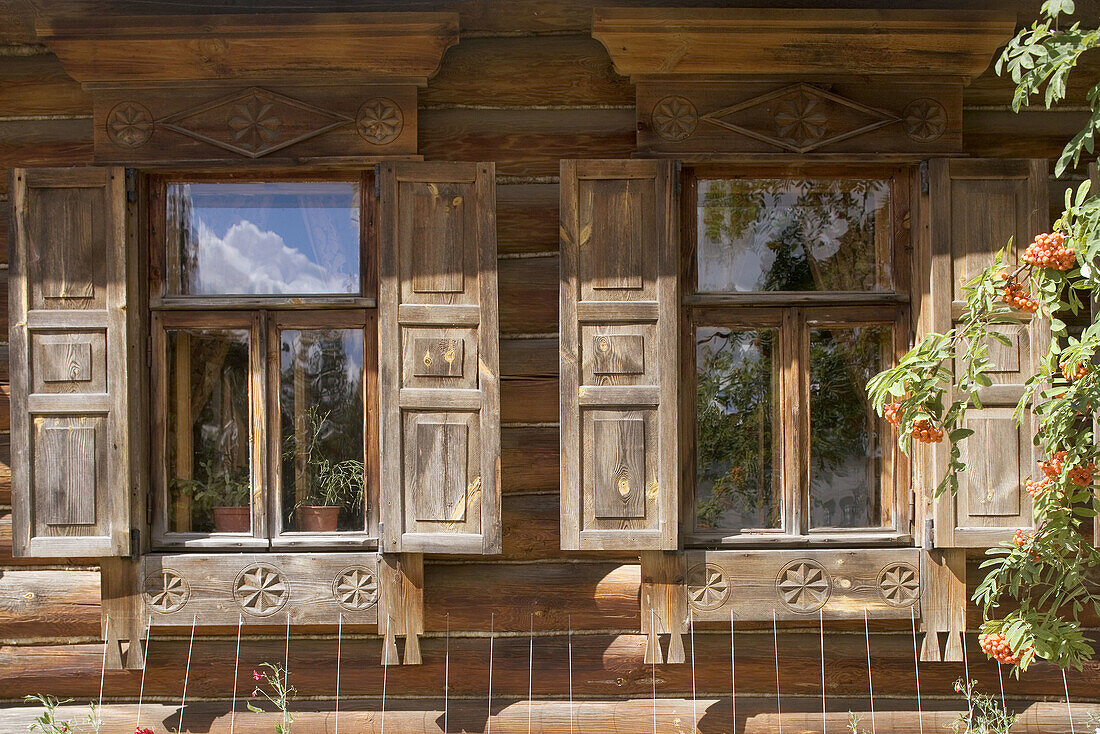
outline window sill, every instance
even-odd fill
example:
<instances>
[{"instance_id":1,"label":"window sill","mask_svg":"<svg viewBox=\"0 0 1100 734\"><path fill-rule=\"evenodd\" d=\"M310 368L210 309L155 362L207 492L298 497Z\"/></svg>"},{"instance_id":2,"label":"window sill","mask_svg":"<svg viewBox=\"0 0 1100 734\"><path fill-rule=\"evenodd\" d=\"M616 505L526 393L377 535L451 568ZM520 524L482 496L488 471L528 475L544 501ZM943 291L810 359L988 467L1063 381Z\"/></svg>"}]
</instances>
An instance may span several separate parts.
<instances>
[{"instance_id":1,"label":"window sill","mask_svg":"<svg viewBox=\"0 0 1100 734\"><path fill-rule=\"evenodd\" d=\"M872 532L854 530L852 531L825 531L796 536L784 534L779 532L771 533L763 532L732 535L696 533L685 537L685 547L689 549L722 549L726 548L751 549L766 551L770 549L779 550L792 547L803 548L875 548L889 546L913 546L915 537L908 533L900 533L892 531Z\"/></svg>"}]
</instances>

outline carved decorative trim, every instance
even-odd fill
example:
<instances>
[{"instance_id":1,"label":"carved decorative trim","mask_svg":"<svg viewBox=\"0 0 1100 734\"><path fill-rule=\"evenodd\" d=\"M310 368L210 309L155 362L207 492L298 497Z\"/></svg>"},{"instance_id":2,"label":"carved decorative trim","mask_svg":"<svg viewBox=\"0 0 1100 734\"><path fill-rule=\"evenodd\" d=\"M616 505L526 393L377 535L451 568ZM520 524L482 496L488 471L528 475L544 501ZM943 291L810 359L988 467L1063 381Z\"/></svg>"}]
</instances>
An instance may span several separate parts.
<instances>
[{"instance_id":1,"label":"carved decorative trim","mask_svg":"<svg viewBox=\"0 0 1100 734\"><path fill-rule=\"evenodd\" d=\"M692 608L705 611L715 609L723 605L730 595L731 585L719 567L713 564L701 564L689 569L686 580L688 595L688 603Z\"/></svg>"},{"instance_id":2,"label":"carved decorative trim","mask_svg":"<svg viewBox=\"0 0 1100 734\"><path fill-rule=\"evenodd\" d=\"M280 610L286 603L290 596L290 586L279 570L270 564L257 563L241 571L234 581L232 589L234 598L238 604L246 613L256 616L269 616Z\"/></svg>"},{"instance_id":3,"label":"carved decorative trim","mask_svg":"<svg viewBox=\"0 0 1100 734\"><path fill-rule=\"evenodd\" d=\"M922 98L909 103L903 112L903 122L906 135L912 140L923 143L930 143L940 138L946 130L947 124L947 115L943 106L934 100Z\"/></svg>"},{"instance_id":4,"label":"carved decorative trim","mask_svg":"<svg viewBox=\"0 0 1100 734\"><path fill-rule=\"evenodd\" d=\"M190 586L186 580L175 571L171 569L165 569L157 573L151 574L144 579L144 597L147 605L155 611L168 614L178 611L185 606L190 595Z\"/></svg>"},{"instance_id":5,"label":"carved decorative trim","mask_svg":"<svg viewBox=\"0 0 1100 734\"><path fill-rule=\"evenodd\" d=\"M340 573L333 581L333 595L340 606L351 611L364 611L378 602L378 585L375 573L369 569L361 566L351 566Z\"/></svg>"},{"instance_id":6,"label":"carved decorative trim","mask_svg":"<svg viewBox=\"0 0 1100 734\"><path fill-rule=\"evenodd\" d=\"M375 98L364 103L359 111L356 122L357 129L361 137L371 143L378 145L384 145L394 140L400 134L403 127L403 117L400 107L394 102L387 98Z\"/></svg>"},{"instance_id":7,"label":"carved decorative trim","mask_svg":"<svg viewBox=\"0 0 1100 734\"><path fill-rule=\"evenodd\" d=\"M918 569L909 563L898 562L885 566L879 576L879 588L883 597L887 602L896 606L910 606L920 598L920 577Z\"/></svg>"},{"instance_id":8,"label":"carved decorative trim","mask_svg":"<svg viewBox=\"0 0 1100 734\"><path fill-rule=\"evenodd\" d=\"M651 117L655 131L661 138L672 141L682 140L690 136L695 130L699 119L697 111L693 103L689 100L680 96L669 96L657 103L654 108Z\"/></svg>"},{"instance_id":9,"label":"carved decorative trim","mask_svg":"<svg viewBox=\"0 0 1100 734\"><path fill-rule=\"evenodd\" d=\"M129 101L115 105L108 114L106 124L107 134L111 141L119 145L127 147L138 147L146 143L152 134L154 127L154 122L152 114L145 106L137 102Z\"/></svg>"},{"instance_id":10,"label":"carved decorative trim","mask_svg":"<svg viewBox=\"0 0 1100 734\"><path fill-rule=\"evenodd\" d=\"M780 601L793 611L804 614L814 612L824 606L830 597L832 584L830 576L820 563L809 559L795 559L782 568L776 580L776 587Z\"/></svg>"}]
</instances>

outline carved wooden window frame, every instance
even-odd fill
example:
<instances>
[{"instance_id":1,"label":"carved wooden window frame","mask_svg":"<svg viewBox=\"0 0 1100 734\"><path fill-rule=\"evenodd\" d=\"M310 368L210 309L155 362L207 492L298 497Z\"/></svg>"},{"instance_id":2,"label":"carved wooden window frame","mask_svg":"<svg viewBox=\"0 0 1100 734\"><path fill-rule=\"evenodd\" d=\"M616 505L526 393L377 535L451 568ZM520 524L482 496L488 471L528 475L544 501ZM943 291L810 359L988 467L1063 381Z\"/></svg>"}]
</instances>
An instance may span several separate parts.
<instances>
[{"instance_id":1,"label":"carved wooden window frame","mask_svg":"<svg viewBox=\"0 0 1100 734\"><path fill-rule=\"evenodd\" d=\"M280 549L287 551L306 548L360 550L378 547L380 502L379 491L377 276L378 253L376 172L372 169L303 171L272 169L247 171L189 170L156 172L145 177L144 185L147 196L148 307L150 346L151 483L147 509L153 550L188 548L230 550ZM165 296L169 273L166 267L166 194L169 183L306 182L338 182L353 182L359 185L360 229L360 293L348 295L240 296ZM363 530L316 533L283 531L279 460L278 332L283 329L337 328L363 331L364 446L365 488ZM250 437L249 463L252 486L252 530L249 534L179 533L168 530L167 449L167 328L207 326L247 329L249 333Z\"/></svg>"},{"instance_id":2,"label":"carved wooden window frame","mask_svg":"<svg viewBox=\"0 0 1100 734\"><path fill-rule=\"evenodd\" d=\"M909 234L909 204L914 173L912 167L877 164L778 163L770 165L701 164L683 169L681 205L681 382L681 512L682 536L686 547L770 547L776 545L847 547L913 544L913 503L908 462L891 440L892 456L882 484L882 503L892 502L893 527L810 530L808 521L809 481L809 410L801 410L795 417L792 405L809 406L808 365L799 366L809 352L809 330L818 324L844 326L890 324L893 328L893 351L897 359L907 350L910 337L911 244ZM893 291L879 292L765 292L726 294L698 293L697 281L697 195L699 179L735 179L786 178L790 177L824 179L877 178L891 181L891 242ZM708 325L777 328L779 333L777 356L781 363L777 401L780 424L773 428L780 436L775 464L782 477L779 529L741 532L697 532L695 524L696 365L695 327Z\"/></svg>"}]
</instances>

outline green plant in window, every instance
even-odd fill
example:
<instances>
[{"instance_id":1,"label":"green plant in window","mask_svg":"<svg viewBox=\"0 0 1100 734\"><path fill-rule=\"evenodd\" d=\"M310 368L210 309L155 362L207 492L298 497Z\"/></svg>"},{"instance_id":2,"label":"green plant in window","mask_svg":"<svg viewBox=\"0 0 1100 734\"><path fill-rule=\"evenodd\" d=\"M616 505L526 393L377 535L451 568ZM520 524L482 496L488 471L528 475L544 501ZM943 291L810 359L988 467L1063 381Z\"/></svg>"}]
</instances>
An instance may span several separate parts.
<instances>
[{"instance_id":1,"label":"green plant in window","mask_svg":"<svg viewBox=\"0 0 1100 734\"><path fill-rule=\"evenodd\" d=\"M193 510L205 517L210 515L215 507L236 507L249 505L250 496L250 485L246 467L227 468L224 457L209 457L200 461L197 476L192 478L176 478L171 481L171 486L183 495L190 498Z\"/></svg>"},{"instance_id":2,"label":"green plant in window","mask_svg":"<svg viewBox=\"0 0 1100 734\"><path fill-rule=\"evenodd\" d=\"M325 454L323 440L330 427L331 411L322 412L320 408L313 406L308 409L305 418L308 424L307 436L303 446L299 446L294 435L289 435L284 443L284 452L289 459L294 460L300 457L303 461L306 491L296 504L295 509L305 506L337 506L346 508L351 512L358 512L364 501L364 461L352 459L333 461Z\"/></svg>"}]
</instances>

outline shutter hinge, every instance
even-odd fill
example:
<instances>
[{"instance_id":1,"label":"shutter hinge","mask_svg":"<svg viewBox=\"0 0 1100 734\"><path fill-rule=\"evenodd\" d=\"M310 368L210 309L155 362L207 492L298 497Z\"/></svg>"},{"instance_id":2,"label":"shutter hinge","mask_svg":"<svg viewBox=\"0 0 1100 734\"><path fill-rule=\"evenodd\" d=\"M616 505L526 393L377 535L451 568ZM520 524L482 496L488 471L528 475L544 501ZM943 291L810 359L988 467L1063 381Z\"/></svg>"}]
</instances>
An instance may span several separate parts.
<instances>
[{"instance_id":1,"label":"shutter hinge","mask_svg":"<svg viewBox=\"0 0 1100 734\"><path fill-rule=\"evenodd\" d=\"M682 162L677 159L674 163L674 192L678 197L681 193L682 187Z\"/></svg>"},{"instance_id":2,"label":"shutter hinge","mask_svg":"<svg viewBox=\"0 0 1100 734\"><path fill-rule=\"evenodd\" d=\"M155 494L151 486L147 492L146 501L146 505L145 509L146 521L147 526L152 526L155 519Z\"/></svg>"},{"instance_id":3,"label":"shutter hinge","mask_svg":"<svg viewBox=\"0 0 1100 734\"><path fill-rule=\"evenodd\" d=\"M151 367L151 345L152 339L151 335L146 334L145 342L146 340L145 349L145 365L147 368Z\"/></svg>"},{"instance_id":4,"label":"shutter hinge","mask_svg":"<svg viewBox=\"0 0 1100 734\"><path fill-rule=\"evenodd\" d=\"M381 191L380 178L381 180L381 163L375 165L374 186L374 193L376 200L380 199Z\"/></svg>"},{"instance_id":5,"label":"shutter hinge","mask_svg":"<svg viewBox=\"0 0 1100 734\"><path fill-rule=\"evenodd\" d=\"M922 194L928 194L930 190L929 177L929 165L927 160L921 161L919 169L920 177L920 189Z\"/></svg>"},{"instance_id":6,"label":"shutter hinge","mask_svg":"<svg viewBox=\"0 0 1100 734\"><path fill-rule=\"evenodd\" d=\"M140 548L140 531L136 528L132 528L130 531L130 552L129 557L131 561L137 561L141 553Z\"/></svg>"},{"instance_id":7,"label":"shutter hinge","mask_svg":"<svg viewBox=\"0 0 1100 734\"><path fill-rule=\"evenodd\" d=\"M922 546L924 550L932 550L934 547L934 521L928 518L925 522L925 534Z\"/></svg>"},{"instance_id":8,"label":"shutter hinge","mask_svg":"<svg viewBox=\"0 0 1100 734\"><path fill-rule=\"evenodd\" d=\"M136 169L132 168L125 168L125 185L127 201L132 203L137 201L137 183L136 179L137 173Z\"/></svg>"}]
</instances>

